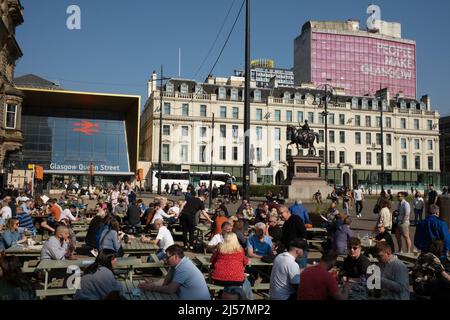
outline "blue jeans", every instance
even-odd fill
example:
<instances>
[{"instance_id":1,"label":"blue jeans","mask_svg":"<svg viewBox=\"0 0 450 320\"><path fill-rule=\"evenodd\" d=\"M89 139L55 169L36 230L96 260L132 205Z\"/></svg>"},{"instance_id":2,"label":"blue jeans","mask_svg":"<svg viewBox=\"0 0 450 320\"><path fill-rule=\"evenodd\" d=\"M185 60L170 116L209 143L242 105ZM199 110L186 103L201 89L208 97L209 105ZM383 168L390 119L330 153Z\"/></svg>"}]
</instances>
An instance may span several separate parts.
<instances>
[{"instance_id":1,"label":"blue jeans","mask_svg":"<svg viewBox=\"0 0 450 320\"><path fill-rule=\"evenodd\" d=\"M422 220L423 210L424 209L414 209L415 215L415 222L414 220L415 224L417 224L419 220L420 221Z\"/></svg>"},{"instance_id":2,"label":"blue jeans","mask_svg":"<svg viewBox=\"0 0 450 320\"><path fill-rule=\"evenodd\" d=\"M228 286L224 287L224 292L226 292L232 294L239 294L240 298L240 300L253 300L253 295L252 288L250 283L246 278L245 280L242 285L243 286Z\"/></svg>"},{"instance_id":3,"label":"blue jeans","mask_svg":"<svg viewBox=\"0 0 450 320\"><path fill-rule=\"evenodd\" d=\"M296 261L299 266L301 269L306 268L308 262L307 257L308 259L308 251L304 251L302 257L297 259Z\"/></svg>"},{"instance_id":4,"label":"blue jeans","mask_svg":"<svg viewBox=\"0 0 450 320\"><path fill-rule=\"evenodd\" d=\"M163 250L158 250L158 252L156 254L157 258L161 261L164 261L165 260L167 256ZM151 256L149 256L147 260L147 262L155 262Z\"/></svg>"}]
</instances>

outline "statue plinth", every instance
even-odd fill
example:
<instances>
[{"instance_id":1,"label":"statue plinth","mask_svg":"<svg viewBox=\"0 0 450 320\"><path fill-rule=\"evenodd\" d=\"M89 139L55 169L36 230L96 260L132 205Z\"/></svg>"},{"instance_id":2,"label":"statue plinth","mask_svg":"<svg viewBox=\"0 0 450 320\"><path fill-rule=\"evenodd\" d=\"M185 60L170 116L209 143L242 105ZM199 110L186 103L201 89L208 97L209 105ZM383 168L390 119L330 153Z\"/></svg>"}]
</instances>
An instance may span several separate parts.
<instances>
[{"instance_id":1,"label":"statue plinth","mask_svg":"<svg viewBox=\"0 0 450 320\"><path fill-rule=\"evenodd\" d=\"M333 188L328 185L324 177L320 177L320 169L322 160L320 157L312 156L291 156L287 158L289 165L288 176L285 184L289 184L289 198L293 200L298 200L298 199L310 201L315 193L320 190L323 195L327 195L330 194Z\"/></svg>"}]
</instances>

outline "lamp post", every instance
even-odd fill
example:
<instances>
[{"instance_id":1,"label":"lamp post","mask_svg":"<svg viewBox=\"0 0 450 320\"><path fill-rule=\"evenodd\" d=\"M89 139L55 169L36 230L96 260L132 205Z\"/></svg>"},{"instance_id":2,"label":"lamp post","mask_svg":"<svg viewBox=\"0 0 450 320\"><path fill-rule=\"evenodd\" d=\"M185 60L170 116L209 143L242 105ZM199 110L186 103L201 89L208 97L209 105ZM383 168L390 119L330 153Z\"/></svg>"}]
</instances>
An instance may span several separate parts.
<instances>
[{"instance_id":1,"label":"lamp post","mask_svg":"<svg viewBox=\"0 0 450 320\"><path fill-rule=\"evenodd\" d=\"M214 140L214 131L215 119L215 115L216 114L212 113L212 118L211 137L211 148L210 153L211 157L210 162L210 173L209 192L209 210L211 210L212 206L212 191L213 185L212 187L213 167L213 160Z\"/></svg>"},{"instance_id":2,"label":"lamp post","mask_svg":"<svg viewBox=\"0 0 450 320\"><path fill-rule=\"evenodd\" d=\"M381 178L380 182L381 186L381 191L384 191L384 179L385 175L384 168L384 138L383 133L384 135L383 128L383 104L382 101L380 106L379 104L380 110L380 122L381 142Z\"/></svg>"},{"instance_id":3,"label":"lamp post","mask_svg":"<svg viewBox=\"0 0 450 320\"><path fill-rule=\"evenodd\" d=\"M244 112L244 155L243 178L243 198L249 201L250 185L250 139L249 141L250 129L250 0L246 0L246 22L245 45L245 89Z\"/></svg>"}]
</instances>

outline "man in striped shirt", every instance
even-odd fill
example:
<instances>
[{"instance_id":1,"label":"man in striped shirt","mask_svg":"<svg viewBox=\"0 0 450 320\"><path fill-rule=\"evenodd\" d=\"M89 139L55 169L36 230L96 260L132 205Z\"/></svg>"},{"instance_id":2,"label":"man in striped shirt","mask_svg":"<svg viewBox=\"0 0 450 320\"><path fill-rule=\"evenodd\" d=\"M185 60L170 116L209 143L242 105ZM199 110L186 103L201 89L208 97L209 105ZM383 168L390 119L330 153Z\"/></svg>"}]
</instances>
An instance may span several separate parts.
<instances>
[{"instance_id":1,"label":"man in striped shirt","mask_svg":"<svg viewBox=\"0 0 450 320\"><path fill-rule=\"evenodd\" d=\"M36 232L36 230L34 226L32 217L31 216L27 211L26 213L20 205L16 210L17 215L16 217L19 221L19 227L24 228L25 228L29 231L34 232L32 233Z\"/></svg>"}]
</instances>

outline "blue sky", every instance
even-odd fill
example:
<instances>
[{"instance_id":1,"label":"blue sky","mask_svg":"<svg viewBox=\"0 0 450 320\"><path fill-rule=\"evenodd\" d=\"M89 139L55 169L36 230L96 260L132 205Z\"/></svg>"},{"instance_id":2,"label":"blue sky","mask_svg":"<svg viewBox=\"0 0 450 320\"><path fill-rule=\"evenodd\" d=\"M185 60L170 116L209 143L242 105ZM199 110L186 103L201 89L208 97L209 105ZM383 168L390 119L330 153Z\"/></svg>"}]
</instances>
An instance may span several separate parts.
<instances>
[{"instance_id":1,"label":"blue sky","mask_svg":"<svg viewBox=\"0 0 450 320\"><path fill-rule=\"evenodd\" d=\"M134 94L141 95L145 99L147 95L147 82L153 70L158 70L163 63L166 76L178 76L178 49L181 48L181 77L203 81L214 63L239 10L243 0L131 0L127 1L109 0L20 0L24 8L25 22L15 32L24 55L17 63L16 76L33 73L53 81L58 81L62 87L76 90ZM418 96L430 94L433 108L438 109L442 115L450 115L450 61L448 54L450 50L450 18L450 1L439 0L417 1L398 0L394 1L381 0L372 2L380 6L382 20L400 22L402 26L402 37L417 41ZM291 68L293 64L293 40L299 33L303 23L309 20L345 20L351 18L360 19L362 28L366 26L368 1L354 0L317 0L313 1L297 0L252 0L251 5L251 58L273 58L277 67ZM234 31L213 73L217 76L230 76L235 69L244 69L244 59L245 5ZM66 26L67 15L66 10L71 3L81 7L81 30L68 30ZM208 59L194 78L212 44L233 1L233 5L224 27Z\"/></svg>"}]
</instances>

